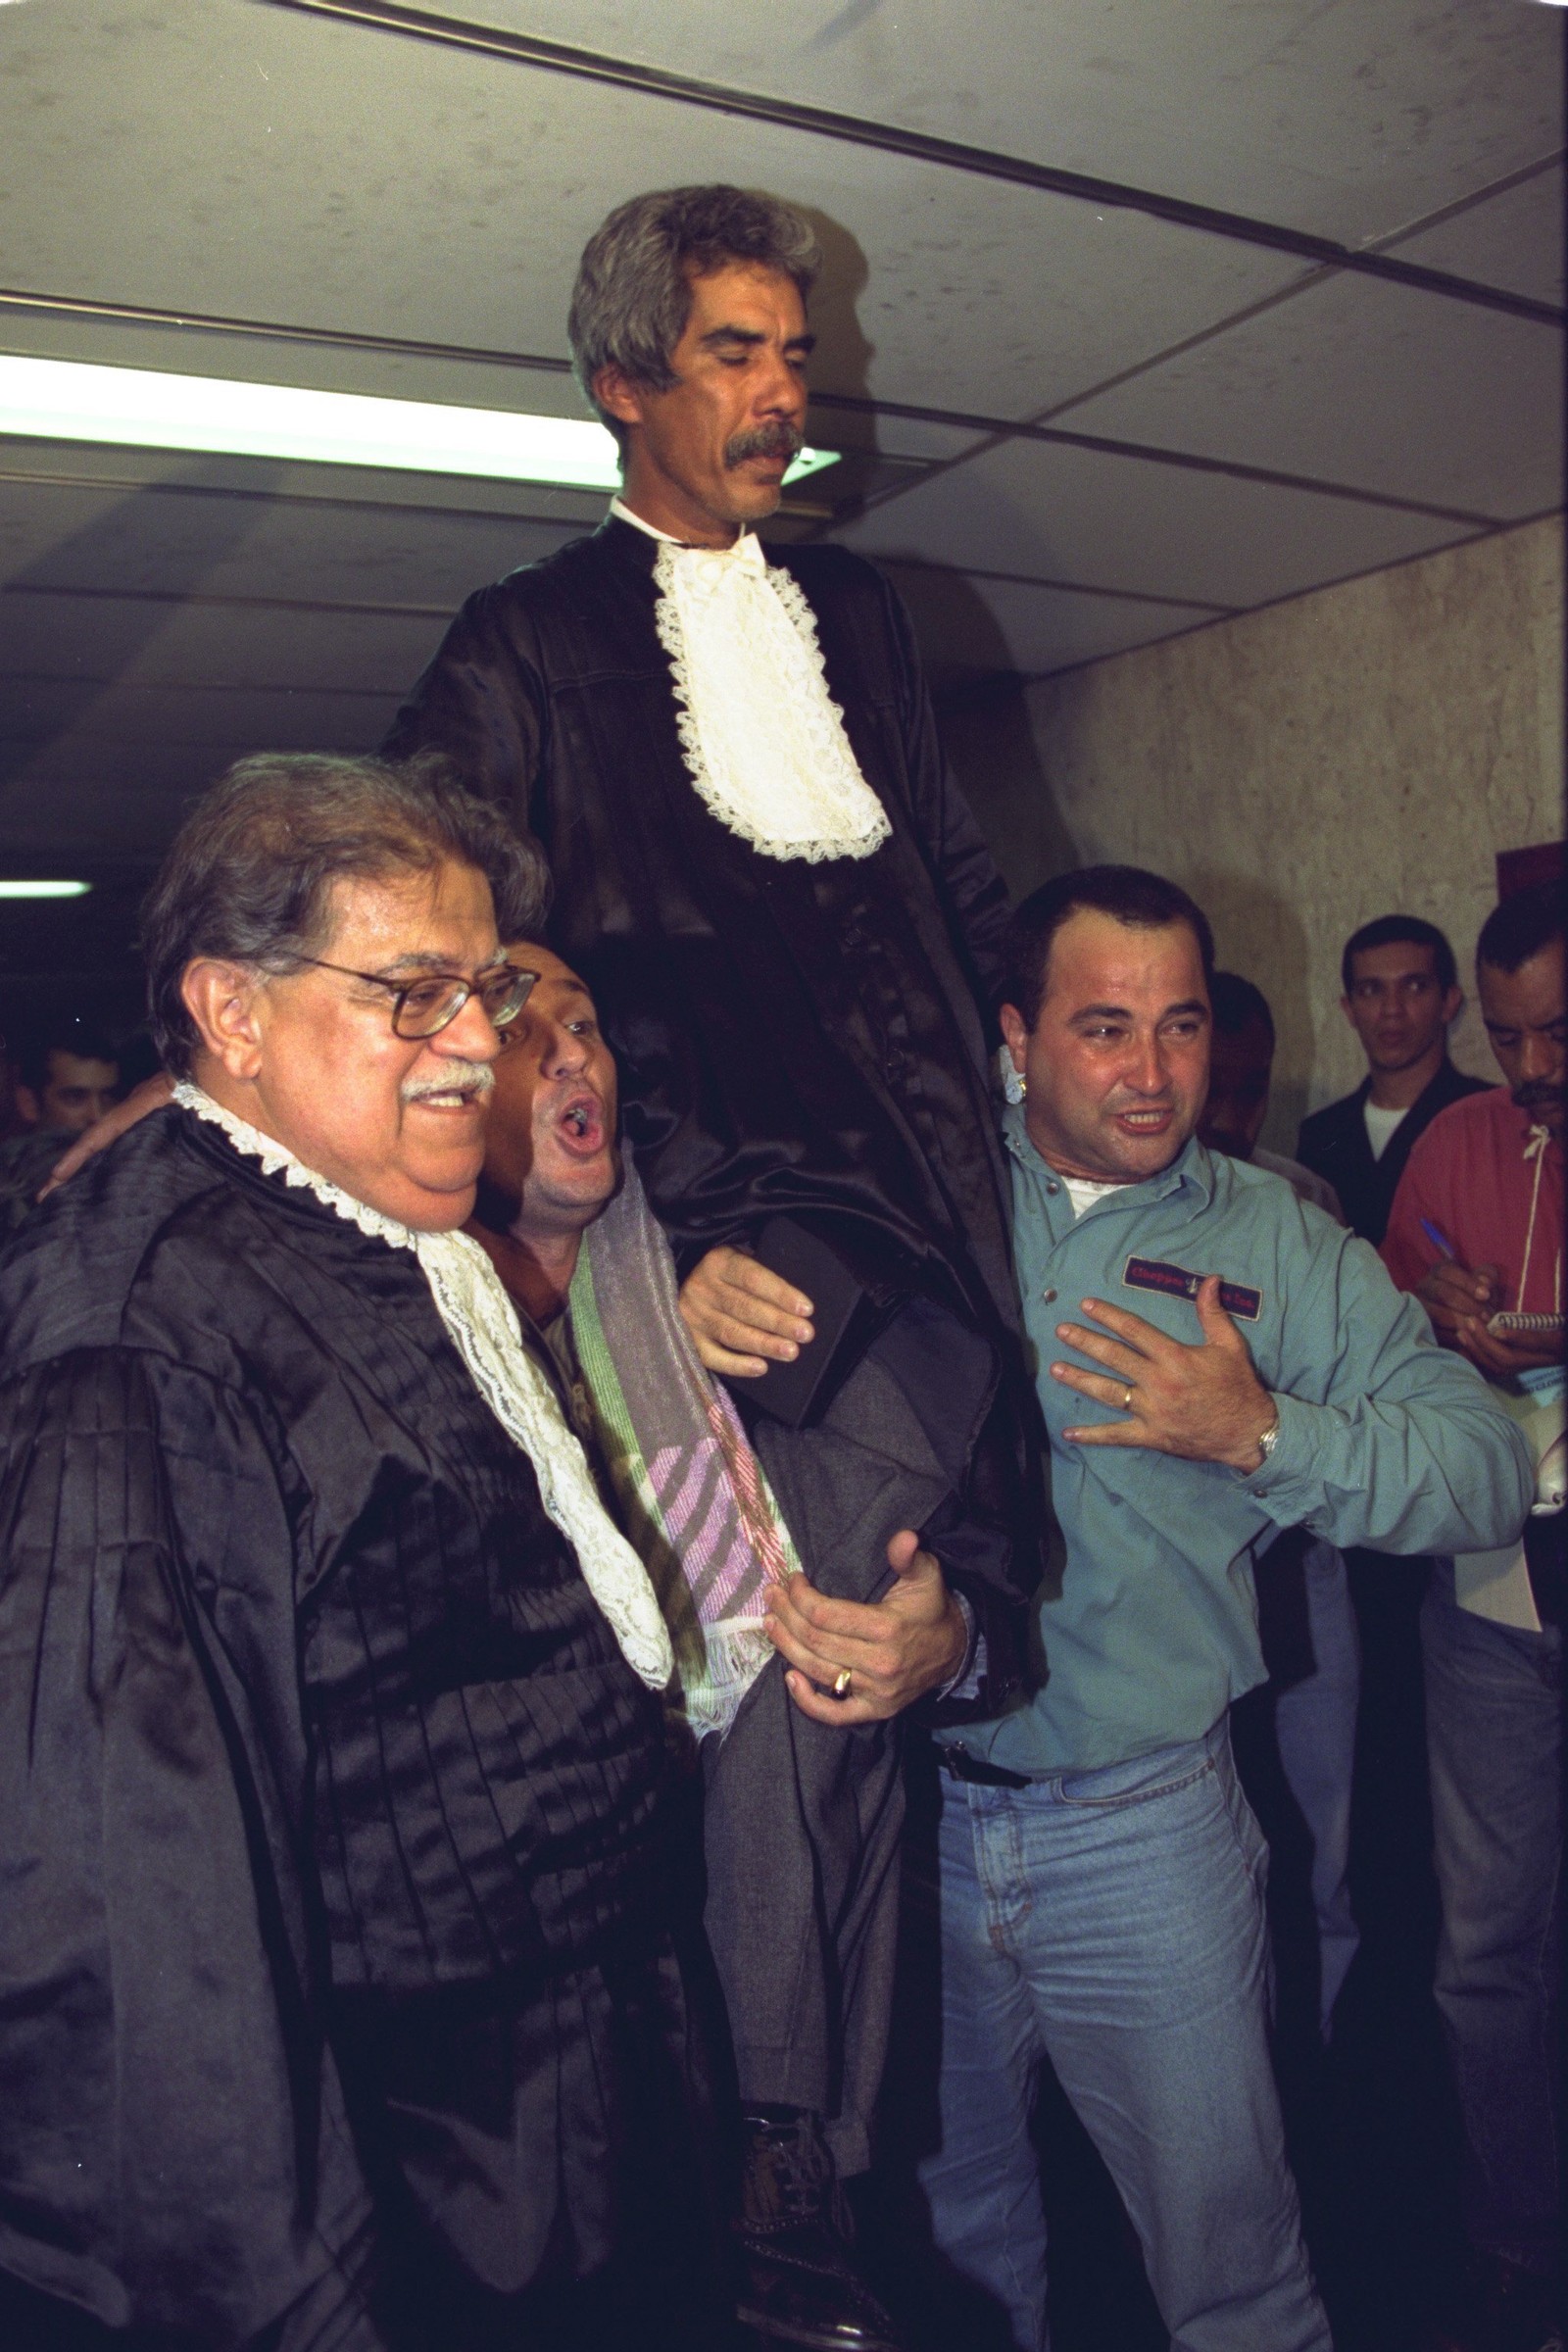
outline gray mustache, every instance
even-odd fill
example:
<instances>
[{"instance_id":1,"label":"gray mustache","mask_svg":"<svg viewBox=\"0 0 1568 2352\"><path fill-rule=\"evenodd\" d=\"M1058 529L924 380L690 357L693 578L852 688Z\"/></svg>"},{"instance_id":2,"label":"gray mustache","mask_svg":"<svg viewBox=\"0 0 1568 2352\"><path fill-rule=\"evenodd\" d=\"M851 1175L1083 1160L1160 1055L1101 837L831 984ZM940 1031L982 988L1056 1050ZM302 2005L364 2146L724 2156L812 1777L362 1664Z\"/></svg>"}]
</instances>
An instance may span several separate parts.
<instances>
[{"instance_id":1,"label":"gray mustache","mask_svg":"<svg viewBox=\"0 0 1568 2352\"><path fill-rule=\"evenodd\" d=\"M724 458L726 466L733 466L757 457L780 457L792 461L804 445L803 436L791 426L780 423L752 429L735 436L725 445Z\"/></svg>"},{"instance_id":2,"label":"gray mustache","mask_svg":"<svg viewBox=\"0 0 1568 2352\"><path fill-rule=\"evenodd\" d=\"M451 1060L446 1063L441 1074L413 1074L403 1082L399 1093L406 1103L432 1095L447 1094L456 1091L472 1092L482 1100L494 1089L495 1080L493 1068L489 1064L463 1060Z\"/></svg>"}]
</instances>

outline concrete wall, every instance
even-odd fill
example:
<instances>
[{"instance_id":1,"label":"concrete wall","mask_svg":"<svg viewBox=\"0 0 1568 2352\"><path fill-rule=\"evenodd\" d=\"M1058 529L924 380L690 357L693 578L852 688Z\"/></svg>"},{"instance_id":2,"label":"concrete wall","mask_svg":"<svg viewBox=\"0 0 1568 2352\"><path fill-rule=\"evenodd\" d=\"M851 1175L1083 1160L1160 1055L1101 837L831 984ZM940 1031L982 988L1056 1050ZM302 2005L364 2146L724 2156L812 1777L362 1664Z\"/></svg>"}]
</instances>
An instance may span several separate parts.
<instances>
[{"instance_id":1,"label":"concrete wall","mask_svg":"<svg viewBox=\"0 0 1568 2352\"><path fill-rule=\"evenodd\" d=\"M1338 1007L1340 948L1357 924L1392 909L1424 914L1452 938L1468 992L1474 938L1494 898L1494 854L1562 835L1564 564L1559 520L1535 522L1044 681L958 704L943 714L950 754L1016 894L1069 864L1109 858L1168 872L1195 893L1213 920L1221 961L1251 976L1270 998L1281 1037L1267 1142L1289 1151L1299 1115L1356 1084L1365 1065ZM1491 1080L1497 1074L1470 1001L1453 1036L1456 1061Z\"/></svg>"}]
</instances>

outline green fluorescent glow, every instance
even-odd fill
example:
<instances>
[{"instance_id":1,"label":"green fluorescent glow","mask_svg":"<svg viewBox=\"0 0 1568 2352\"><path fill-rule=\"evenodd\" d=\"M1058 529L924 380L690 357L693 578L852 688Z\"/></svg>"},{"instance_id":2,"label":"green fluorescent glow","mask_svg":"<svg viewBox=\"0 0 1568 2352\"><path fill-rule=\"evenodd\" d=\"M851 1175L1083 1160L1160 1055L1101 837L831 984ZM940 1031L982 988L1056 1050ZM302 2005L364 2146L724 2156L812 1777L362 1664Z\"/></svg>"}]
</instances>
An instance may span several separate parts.
<instances>
[{"instance_id":1,"label":"green fluorescent glow","mask_svg":"<svg viewBox=\"0 0 1568 2352\"><path fill-rule=\"evenodd\" d=\"M613 493L621 485L614 441L598 422L141 369L0 355L0 434L516 480ZM795 461L784 479L791 484L837 462L838 453L807 449Z\"/></svg>"},{"instance_id":2,"label":"green fluorescent glow","mask_svg":"<svg viewBox=\"0 0 1568 2352\"><path fill-rule=\"evenodd\" d=\"M0 900L63 900L78 898L87 894L93 886L89 882L78 880L0 879Z\"/></svg>"}]
</instances>

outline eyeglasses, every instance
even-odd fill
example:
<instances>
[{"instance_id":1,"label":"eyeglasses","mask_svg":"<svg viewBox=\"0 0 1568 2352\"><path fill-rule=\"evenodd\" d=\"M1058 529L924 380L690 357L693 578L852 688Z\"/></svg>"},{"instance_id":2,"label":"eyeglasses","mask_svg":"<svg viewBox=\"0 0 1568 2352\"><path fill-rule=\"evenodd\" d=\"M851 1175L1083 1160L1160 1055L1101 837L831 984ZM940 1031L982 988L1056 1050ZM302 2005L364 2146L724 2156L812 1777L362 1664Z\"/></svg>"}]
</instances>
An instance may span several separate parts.
<instances>
[{"instance_id":1,"label":"eyeglasses","mask_svg":"<svg viewBox=\"0 0 1568 2352\"><path fill-rule=\"evenodd\" d=\"M516 1018L541 975L504 962L470 980L456 974L427 974L408 983L339 965L311 956L297 955L295 961L349 976L393 994L392 1026L394 1034L411 1041L427 1039L440 1033L454 1021L471 998L477 997L492 1026L500 1030Z\"/></svg>"}]
</instances>

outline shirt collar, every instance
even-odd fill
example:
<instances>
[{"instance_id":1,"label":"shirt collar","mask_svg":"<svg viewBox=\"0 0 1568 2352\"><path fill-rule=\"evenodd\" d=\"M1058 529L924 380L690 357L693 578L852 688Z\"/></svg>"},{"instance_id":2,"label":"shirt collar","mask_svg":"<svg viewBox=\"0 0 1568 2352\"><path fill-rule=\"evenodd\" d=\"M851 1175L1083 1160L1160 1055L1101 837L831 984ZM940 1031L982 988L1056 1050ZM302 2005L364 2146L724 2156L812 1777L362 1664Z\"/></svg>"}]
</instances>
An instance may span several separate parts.
<instances>
[{"instance_id":1,"label":"shirt collar","mask_svg":"<svg viewBox=\"0 0 1568 2352\"><path fill-rule=\"evenodd\" d=\"M611 514L657 541L674 545L684 544L643 518L630 509L617 497L612 497L610 508Z\"/></svg>"},{"instance_id":2,"label":"shirt collar","mask_svg":"<svg viewBox=\"0 0 1568 2352\"><path fill-rule=\"evenodd\" d=\"M625 505L619 497L612 497L610 514L656 541L679 550L692 557L708 558L722 564L740 563L756 569L765 569L765 560L755 532L742 530L728 548L700 547L680 540L647 521Z\"/></svg>"},{"instance_id":3,"label":"shirt collar","mask_svg":"<svg viewBox=\"0 0 1568 2352\"><path fill-rule=\"evenodd\" d=\"M1122 1188L1127 1204L1142 1204L1167 1199L1185 1190L1193 1195L1193 1213L1212 1202L1215 1191L1214 1159L1194 1134L1171 1164L1152 1178ZM1060 1179L1042 1156L1028 1135L1023 1104L1008 1104L1004 1111L1004 1143L1017 1163L1031 1173Z\"/></svg>"}]
</instances>

